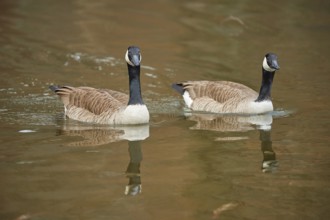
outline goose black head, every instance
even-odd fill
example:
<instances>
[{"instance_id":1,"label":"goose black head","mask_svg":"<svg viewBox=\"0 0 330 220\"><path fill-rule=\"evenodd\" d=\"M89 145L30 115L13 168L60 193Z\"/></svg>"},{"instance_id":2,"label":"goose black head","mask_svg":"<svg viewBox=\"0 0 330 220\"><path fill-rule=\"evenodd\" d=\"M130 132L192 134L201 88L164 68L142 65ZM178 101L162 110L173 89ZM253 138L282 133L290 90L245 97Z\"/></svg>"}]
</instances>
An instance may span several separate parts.
<instances>
[{"instance_id":1,"label":"goose black head","mask_svg":"<svg viewBox=\"0 0 330 220\"><path fill-rule=\"evenodd\" d=\"M134 67L135 66L140 66L141 60L142 60L142 56L141 56L139 47L133 46L129 46L125 55L125 59L128 64Z\"/></svg>"},{"instance_id":2,"label":"goose black head","mask_svg":"<svg viewBox=\"0 0 330 220\"><path fill-rule=\"evenodd\" d=\"M271 72L273 72L280 69L279 64L278 66L277 55L273 53L267 53L264 58L263 63L263 67L266 71Z\"/></svg>"}]
</instances>

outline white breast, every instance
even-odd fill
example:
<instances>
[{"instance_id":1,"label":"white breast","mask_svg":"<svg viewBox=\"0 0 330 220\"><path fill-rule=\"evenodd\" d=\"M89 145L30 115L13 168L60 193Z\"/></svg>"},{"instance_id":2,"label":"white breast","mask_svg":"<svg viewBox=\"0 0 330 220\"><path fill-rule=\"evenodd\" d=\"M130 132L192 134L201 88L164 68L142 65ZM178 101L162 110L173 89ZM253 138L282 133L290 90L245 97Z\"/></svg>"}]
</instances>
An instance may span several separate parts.
<instances>
[{"instance_id":1,"label":"white breast","mask_svg":"<svg viewBox=\"0 0 330 220\"><path fill-rule=\"evenodd\" d=\"M149 112L146 106L147 105L129 105L122 111L118 112L113 119L114 119L114 123L112 124L144 124L149 122Z\"/></svg>"},{"instance_id":2,"label":"white breast","mask_svg":"<svg viewBox=\"0 0 330 220\"><path fill-rule=\"evenodd\" d=\"M244 113L253 114L259 114L273 111L273 105L271 101L270 100L266 100L266 101L257 102L253 101L250 102L246 105Z\"/></svg>"}]
</instances>

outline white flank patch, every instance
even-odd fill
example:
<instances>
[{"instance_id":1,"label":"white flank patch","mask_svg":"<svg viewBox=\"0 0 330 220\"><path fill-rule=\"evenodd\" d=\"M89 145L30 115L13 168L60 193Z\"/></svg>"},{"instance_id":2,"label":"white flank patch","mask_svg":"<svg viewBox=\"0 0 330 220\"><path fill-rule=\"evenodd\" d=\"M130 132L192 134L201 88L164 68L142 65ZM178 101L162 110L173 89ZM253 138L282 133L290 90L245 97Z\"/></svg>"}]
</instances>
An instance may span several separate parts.
<instances>
[{"instance_id":1,"label":"white flank patch","mask_svg":"<svg viewBox=\"0 0 330 220\"><path fill-rule=\"evenodd\" d=\"M192 100L188 91L185 91L183 95L182 94L185 104L186 102L187 107L191 108L191 106L193 102L193 100Z\"/></svg>"},{"instance_id":2,"label":"white flank patch","mask_svg":"<svg viewBox=\"0 0 330 220\"><path fill-rule=\"evenodd\" d=\"M266 71L270 72L274 72L276 69L271 68L267 63L267 61L266 56L263 61L263 67Z\"/></svg>"}]
</instances>

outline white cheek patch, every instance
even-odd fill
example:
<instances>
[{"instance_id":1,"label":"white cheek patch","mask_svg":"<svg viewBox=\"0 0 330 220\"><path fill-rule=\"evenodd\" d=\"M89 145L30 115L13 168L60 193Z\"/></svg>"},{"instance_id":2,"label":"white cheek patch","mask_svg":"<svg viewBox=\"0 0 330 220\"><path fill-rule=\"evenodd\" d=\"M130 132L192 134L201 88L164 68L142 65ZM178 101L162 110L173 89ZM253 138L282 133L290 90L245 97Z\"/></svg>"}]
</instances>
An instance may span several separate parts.
<instances>
[{"instance_id":1,"label":"white cheek patch","mask_svg":"<svg viewBox=\"0 0 330 220\"><path fill-rule=\"evenodd\" d=\"M128 56L128 50L127 50L125 55L125 59L128 64L132 66L135 66L130 60ZM141 54L140 56L140 60L139 60L141 64L142 56Z\"/></svg>"},{"instance_id":2,"label":"white cheek patch","mask_svg":"<svg viewBox=\"0 0 330 220\"><path fill-rule=\"evenodd\" d=\"M268 64L267 61L266 56L263 61L263 67L266 71L270 72L274 72L276 69L271 68Z\"/></svg>"},{"instance_id":3,"label":"white cheek patch","mask_svg":"<svg viewBox=\"0 0 330 220\"><path fill-rule=\"evenodd\" d=\"M128 50L127 50L125 55L125 59L128 64L132 66L134 66L134 65L129 59L128 54Z\"/></svg>"}]
</instances>

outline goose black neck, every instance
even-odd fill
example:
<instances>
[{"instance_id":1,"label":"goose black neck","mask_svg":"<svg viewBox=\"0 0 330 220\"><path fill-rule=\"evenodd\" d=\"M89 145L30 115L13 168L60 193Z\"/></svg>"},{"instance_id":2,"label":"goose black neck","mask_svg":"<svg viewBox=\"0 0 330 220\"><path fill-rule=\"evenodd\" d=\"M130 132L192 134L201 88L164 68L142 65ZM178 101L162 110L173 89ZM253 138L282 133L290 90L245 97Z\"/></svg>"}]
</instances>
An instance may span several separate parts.
<instances>
[{"instance_id":1,"label":"goose black neck","mask_svg":"<svg viewBox=\"0 0 330 220\"><path fill-rule=\"evenodd\" d=\"M262 82L261 87L260 89L258 99L257 97L256 102L262 102L260 101L270 100L271 98L271 91L273 80L275 74L275 70L274 72L270 72L262 68Z\"/></svg>"},{"instance_id":2,"label":"goose black neck","mask_svg":"<svg viewBox=\"0 0 330 220\"><path fill-rule=\"evenodd\" d=\"M142 99L140 81L140 66L132 66L128 64L129 84L129 90L130 92L128 105L144 104L143 100Z\"/></svg>"}]
</instances>

